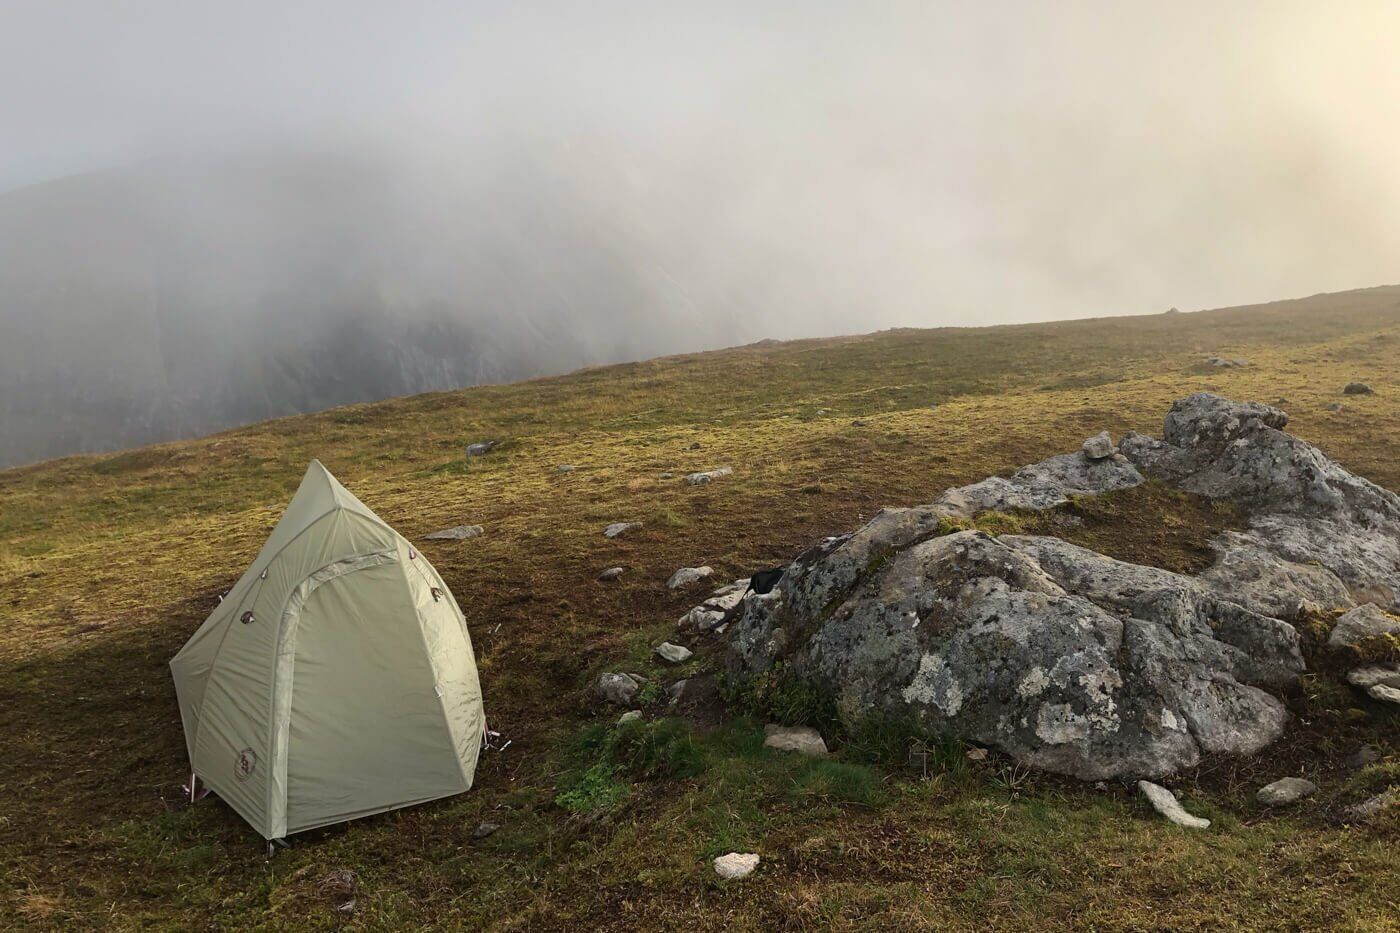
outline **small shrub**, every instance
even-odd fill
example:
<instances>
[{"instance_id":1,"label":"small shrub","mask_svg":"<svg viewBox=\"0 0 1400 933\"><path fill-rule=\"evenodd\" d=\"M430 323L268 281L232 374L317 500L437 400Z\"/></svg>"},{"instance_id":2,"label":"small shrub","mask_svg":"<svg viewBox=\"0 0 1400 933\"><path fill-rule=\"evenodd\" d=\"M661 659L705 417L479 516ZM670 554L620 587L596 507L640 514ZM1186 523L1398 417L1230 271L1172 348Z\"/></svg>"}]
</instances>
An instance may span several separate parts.
<instances>
[{"instance_id":1,"label":"small shrub","mask_svg":"<svg viewBox=\"0 0 1400 933\"><path fill-rule=\"evenodd\" d=\"M628 794L628 788L616 778L616 766L606 762L599 762L591 767L574 775L561 784L555 799L557 805L573 813L590 813L609 808L621 802Z\"/></svg>"}]
</instances>

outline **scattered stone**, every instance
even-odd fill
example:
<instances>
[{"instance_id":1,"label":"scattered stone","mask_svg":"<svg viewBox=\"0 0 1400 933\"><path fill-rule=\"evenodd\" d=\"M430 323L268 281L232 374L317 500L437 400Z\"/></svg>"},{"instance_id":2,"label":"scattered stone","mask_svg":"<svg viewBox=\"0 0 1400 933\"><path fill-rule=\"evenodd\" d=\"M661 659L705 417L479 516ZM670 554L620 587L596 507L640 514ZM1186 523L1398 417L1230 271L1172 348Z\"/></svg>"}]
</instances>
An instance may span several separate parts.
<instances>
[{"instance_id":1,"label":"scattered stone","mask_svg":"<svg viewBox=\"0 0 1400 933\"><path fill-rule=\"evenodd\" d=\"M1373 699L1394 704L1400 704L1400 689L1379 683L1367 688L1367 692Z\"/></svg>"},{"instance_id":2,"label":"scattered stone","mask_svg":"<svg viewBox=\"0 0 1400 933\"><path fill-rule=\"evenodd\" d=\"M1087 439L1082 446L1083 453L1089 460L1101 460L1113 456L1116 452L1116 448L1108 431L1104 431Z\"/></svg>"},{"instance_id":3,"label":"scattered stone","mask_svg":"<svg viewBox=\"0 0 1400 933\"><path fill-rule=\"evenodd\" d=\"M458 540L474 538L485 533L482 525L460 525L425 535L424 540Z\"/></svg>"},{"instance_id":4,"label":"scattered stone","mask_svg":"<svg viewBox=\"0 0 1400 933\"><path fill-rule=\"evenodd\" d=\"M643 523L639 521L634 522L619 522L610 524L604 529L603 533L605 537L610 539L618 537L629 532L643 527Z\"/></svg>"},{"instance_id":5,"label":"scattered stone","mask_svg":"<svg viewBox=\"0 0 1400 933\"><path fill-rule=\"evenodd\" d=\"M1348 395L1371 395L1375 394L1373 388L1363 382L1350 382L1343 388L1343 394Z\"/></svg>"},{"instance_id":6,"label":"scattered stone","mask_svg":"<svg viewBox=\"0 0 1400 933\"><path fill-rule=\"evenodd\" d=\"M604 570L598 575L597 580L606 582L614 581L620 578L624 572L624 568L620 567L612 567Z\"/></svg>"},{"instance_id":7,"label":"scattered stone","mask_svg":"<svg viewBox=\"0 0 1400 933\"><path fill-rule=\"evenodd\" d=\"M672 590L689 587L710 577L714 572L712 568L708 566L688 567L681 568L674 572L668 580L667 587Z\"/></svg>"},{"instance_id":8,"label":"scattered stone","mask_svg":"<svg viewBox=\"0 0 1400 933\"><path fill-rule=\"evenodd\" d=\"M1373 603L1367 603L1349 611L1338 619L1328 639L1328 646L1334 649L1356 649L1364 647L1371 640L1387 635L1400 636L1400 621L1384 612Z\"/></svg>"},{"instance_id":9,"label":"scattered stone","mask_svg":"<svg viewBox=\"0 0 1400 933\"><path fill-rule=\"evenodd\" d=\"M655 654L663 660L670 663L677 664L685 662L693 656L693 652L688 648L668 642L664 642L654 647Z\"/></svg>"},{"instance_id":10,"label":"scattered stone","mask_svg":"<svg viewBox=\"0 0 1400 933\"><path fill-rule=\"evenodd\" d=\"M815 414L819 416L824 416L829 414L829 409L823 408L815 410Z\"/></svg>"},{"instance_id":11,"label":"scattered stone","mask_svg":"<svg viewBox=\"0 0 1400 933\"><path fill-rule=\"evenodd\" d=\"M709 471L692 473L686 476L686 482L691 485L707 485L715 479L730 475L734 472L729 465Z\"/></svg>"},{"instance_id":12,"label":"scattered stone","mask_svg":"<svg viewBox=\"0 0 1400 933\"><path fill-rule=\"evenodd\" d=\"M621 726L627 723L641 720L643 716L642 710L631 710L622 714L617 721L617 725Z\"/></svg>"},{"instance_id":13,"label":"scattered stone","mask_svg":"<svg viewBox=\"0 0 1400 933\"><path fill-rule=\"evenodd\" d=\"M1196 817L1185 811L1174 794L1166 788L1145 780L1140 780L1137 785L1139 789L1147 798L1155 810L1171 822L1184 827L1196 829L1207 829L1211 824L1208 819Z\"/></svg>"},{"instance_id":14,"label":"scattered stone","mask_svg":"<svg viewBox=\"0 0 1400 933\"><path fill-rule=\"evenodd\" d=\"M571 464L562 464L557 467L557 472L564 474L574 472L576 468Z\"/></svg>"},{"instance_id":15,"label":"scattered stone","mask_svg":"<svg viewBox=\"0 0 1400 933\"><path fill-rule=\"evenodd\" d=\"M724 880L736 880L744 878L752 874L760 862L759 854L732 852L714 859L713 866L717 875Z\"/></svg>"},{"instance_id":16,"label":"scattered stone","mask_svg":"<svg viewBox=\"0 0 1400 933\"><path fill-rule=\"evenodd\" d=\"M640 690L638 681L628 674L622 673L605 673L600 676L597 686L597 692L605 700L618 706L628 706Z\"/></svg>"},{"instance_id":17,"label":"scattered stone","mask_svg":"<svg viewBox=\"0 0 1400 933\"><path fill-rule=\"evenodd\" d=\"M805 726L787 727L775 724L768 724L765 728L765 736L764 747L787 752L793 752L812 757L823 757L829 753L823 738L815 728Z\"/></svg>"},{"instance_id":18,"label":"scattered stone","mask_svg":"<svg viewBox=\"0 0 1400 933\"><path fill-rule=\"evenodd\" d=\"M1278 806L1291 804L1316 793L1317 787L1312 781L1294 777L1287 777L1275 781L1260 789L1256 795L1256 800L1261 804L1268 806Z\"/></svg>"},{"instance_id":19,"label":"scattered stone","mask_svg":"<svg viewBox=\"0 0 1400 933\"><path fill-rule=\"evenodd\" d=\"M726 613L703 605L693 608L685 613L678 621L678 627L685 631L704 632L709 631L722 622Z\"/></svg>"},{"instance_id":20,"label":"scattered stone","mask_svg":"<svg viewBox=\"0 0 1400 933\"><path fill-rule=\"evenodd\" d=\"M986 760L989 754L987 748L976 747L968 750L965 754L966 759L971 761L978 762Z\"/></svg>"},{"instance_id":21,"label":"scattered stone","mask_svg":"<svg viewBox=\"0 0 1400 933\"><path fill-rule=\"evenodd\" d=\"M851 426L857 427L861 427L868 426L869 422L863 419L856 419L851 422Z\"/></svg>"},{"instance_id":22,"label":"scattered stone","mask_svg":"<svg viewBox=\"0 0 1400 933\"><path fill-rule=\"evenodd\" d=\"M473 443L466 447L466 455L469 457L476 457L485 455L498 446L499 441L489 441Z\"/></svg>"},{"instance_id":23,"label":"scattered stone","mask_svg":"<svg viewBox=\"0 0 1400 933\"><path fill-rule=\"evenodd\" d=\"M671 472L662 472L659 476L660 479L665 480L671 480L675 475Z\"/></svg>"},{"instance_id":24,"label":"scattered stone","mask_svg":"<svg viewBox=\"0 0 1400 933\"><path fill-rule=\"evenodd\" d=\"M1367 689L1379 685L1400 689L1400 666L1370 665L1350 671L1347 675L1348 682L1362 689Z\"/></svg>"},{"instance_id":25,"label":"scattered stone","mask_svg":"<svg viewBox=\"0 0 1400 933\"><path fill-rule=\"evenodd\" d=\"M688 450L700 450L702 445L698 442L694 442L688 446Z\"/></svg>"},{"instance_id":26,"label":"scattered stone","mask_svg":"<svg viewBox=\"0 0 1400 933\"><path fill-rule=\"evenodd\" d=\"M1218 368L1238 368L1250 365L1249 359L1238 358L1209 357L1206 361L1208 365Z\"/></svg>"},{"instance_id":27,"label":"scattered stone","mask_svg":"<svg viewBox=\"0 0 1400 933\"><path fill-rule=\"evenodd\" d=\"M1387 810L1391 808L1400 806L1400 788L1393 788L1376 795L1346 811L1347 817L1352 820L1362 822L1371 822Z\"/></svg>"},{"instance_id":28,"label":"scattered stone","mask_svg":"<svg viewBox=\"0 0 1400 933\"><path fill-rule=\"evenodd\" d=\"M482 822L477 826L473 832L473 837L477 839L483 839L493 834L500 828L500 824L489 822Z\"/></svg>"},{"instance_id":29,"label":"scattered stone","mask_svg":"<svg viewBox=\"0 0 1400 933\"><path fill-rule=\"evenodd\" d=\"M747 577L719 589L713 592L699 608L727 613L740 604L749 591L750 581Z\"/></svg>"}]
</instances>

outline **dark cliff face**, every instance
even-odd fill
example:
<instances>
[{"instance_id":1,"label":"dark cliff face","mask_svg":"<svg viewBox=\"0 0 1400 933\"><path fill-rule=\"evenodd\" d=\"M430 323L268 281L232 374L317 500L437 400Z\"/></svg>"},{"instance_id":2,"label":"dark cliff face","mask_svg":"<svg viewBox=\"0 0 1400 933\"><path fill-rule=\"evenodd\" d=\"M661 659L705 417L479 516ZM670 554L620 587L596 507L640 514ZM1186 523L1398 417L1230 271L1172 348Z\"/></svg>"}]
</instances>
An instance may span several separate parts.
<instances>
[{"instance_id":1,"label":"dark cliff face","mask_svg":"<svg viewBox=\"0 0 1400 933\"><path fill-rule=\"evenodd\" d=\"M0 466L196 435L244 423L355 402L565 371L580 366L734 342L743 333L712 312L697 316L661 261L648 255L634 218L572 193L545 169L513 167L504 183L499 172L478 186L400 175L373 161L301 156L140 168L115 175L75 177L0 195Z\"/></svg>"}]
</instances>

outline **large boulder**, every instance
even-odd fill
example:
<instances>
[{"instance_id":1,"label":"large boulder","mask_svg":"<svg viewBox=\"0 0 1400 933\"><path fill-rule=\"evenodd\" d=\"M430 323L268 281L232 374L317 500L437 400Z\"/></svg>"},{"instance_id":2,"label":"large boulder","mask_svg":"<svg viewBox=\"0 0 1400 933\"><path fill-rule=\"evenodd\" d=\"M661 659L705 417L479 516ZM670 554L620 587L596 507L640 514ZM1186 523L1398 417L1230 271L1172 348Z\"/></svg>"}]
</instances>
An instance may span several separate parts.
<instances>
[{"instance_id":1,"label":"large boulder","mask_svg":"<svg viewBox=\"0 0 1400 933\"><path fill-rule=\"evenodd\" d=\"M1280 609L1266 599L1270 586L1281 585L1289 600L1305 598L1326 607L1346 607L1356 600L1400 609L1400 496L1346 470L1315 447L1282 431L1289 418L1281 409L1255 403L1238 403L1205 392L1175 402L1166 418L1162 440L1130 432L1118 449L1143 473L1205 496L1244 505L1251 517L1248 531L1220 541L1218 571L1206 576L1225 593L1252 599L1235 587L1242 578L1254 593L1252 607L1264 611ZM1248 556L1269 555L1279 562L1273 569ZM1229 571L1232 561L1245 571L1243 578Z\"/></svg>"},{"instance_id":2,"label":"large boulder","mask_svg":"<svg viewBox=\"0 0 1400 933\"><path fill-rule=\"evenodd\" d=\"M1089 780L1133 776L1163 776L1197 763L1204 752L1251 754L1278 738L1288 717L1280 701L1254 684L1282 684L1304 668L1292 627L1221 602L1185 578L1075 549L1098 566L1084 577L1058 566L1071 546L1053 539L999 539L968 530L929 538L892 553L879 568L849 585L832 585L852 538L818 562L791 568L782 587L750 599L730 641L741 668L753 673L781 667L835 694L840 709L853 718L874 712L910 717L926 727L997 748L1026 763ZM1224 618L1221 630L1211 629L1217 614Z\"/></svg>"},{"instance_id":3,"label":"large boulder","mask_svg":"<svg viewBox=\"0 0 1400 933\"><path fill-rule=\"evenodd\" d=\"M1289 718L1279 697L1306 670L1297 630L1285 620L1372 599L1391 609L1400 590L1400 498L1348 472L1310 445L1282 432L1288 417L1279 409L1199 394L1172 405L1161 440L1130 433L1115 455L1095 459L1098 449L1053 457L1013 474L948 491L932 505L883 510L853 534L829 538L796 559L769 593L752 592L733 609L738 618L727 633L733 664L741 674L775 673L808 681L833 695L843 716L894 715L1004 752L1025 763L1088 780L1162 777L1194 765L1206 754L1252 754L1278 738ZM965 519L988 509L1053 507L1069 497L1136 486L1145 475L1244 507L1250 528L1219 536L1216 563L1198 578L1120 561L1052 537L1004 535L963 530Z\"/></svg>"}]
</instances>

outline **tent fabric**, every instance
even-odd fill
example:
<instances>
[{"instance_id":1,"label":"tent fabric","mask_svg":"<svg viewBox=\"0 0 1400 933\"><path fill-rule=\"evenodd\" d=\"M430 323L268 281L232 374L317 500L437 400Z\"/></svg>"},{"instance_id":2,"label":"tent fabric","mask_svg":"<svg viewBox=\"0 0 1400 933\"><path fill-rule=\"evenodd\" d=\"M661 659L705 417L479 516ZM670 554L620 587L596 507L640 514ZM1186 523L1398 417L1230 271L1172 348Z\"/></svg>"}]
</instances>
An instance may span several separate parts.
<instances>
[{"instance_id":1,"label":"tent fabric","mask_svg":"<svg viewBox=\"0 0 1400 933\"><path fill-rule=\"evenodd\" d=\"M430 563L314 460L288 507L250 567L171 662L192 771L267 839L464 792L472 785L484 727L481 693L469 633L458 603Z\"/></svg>"}]
</instances>

